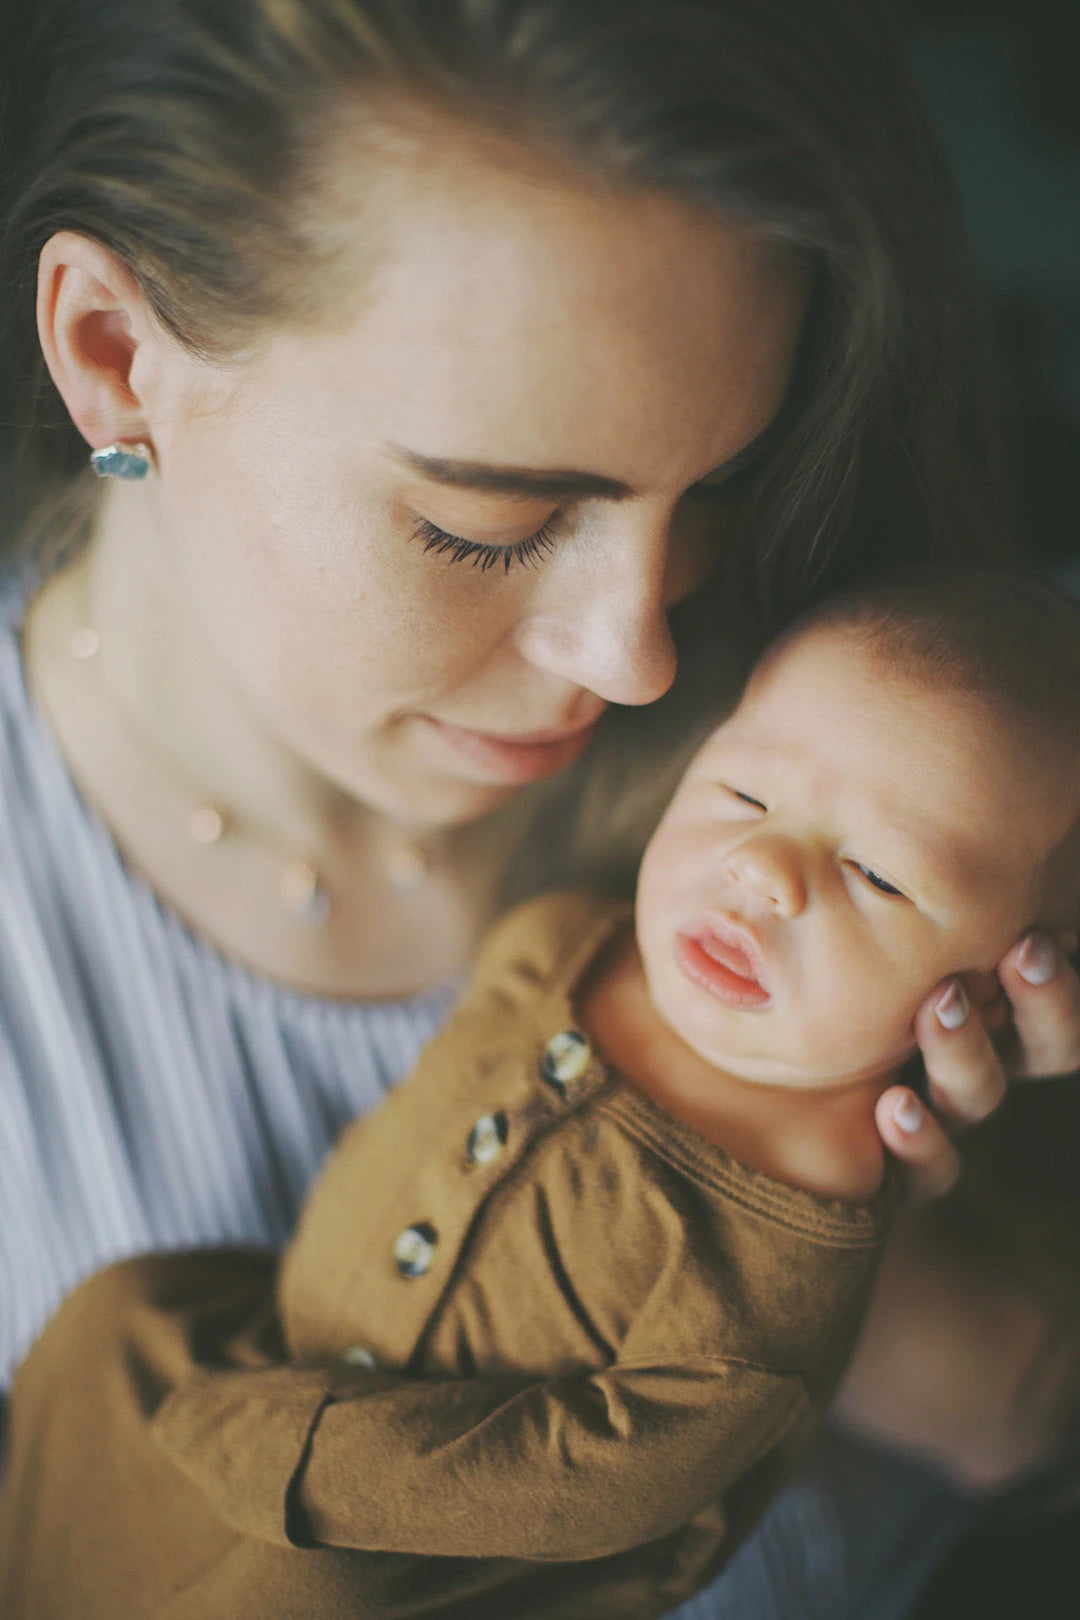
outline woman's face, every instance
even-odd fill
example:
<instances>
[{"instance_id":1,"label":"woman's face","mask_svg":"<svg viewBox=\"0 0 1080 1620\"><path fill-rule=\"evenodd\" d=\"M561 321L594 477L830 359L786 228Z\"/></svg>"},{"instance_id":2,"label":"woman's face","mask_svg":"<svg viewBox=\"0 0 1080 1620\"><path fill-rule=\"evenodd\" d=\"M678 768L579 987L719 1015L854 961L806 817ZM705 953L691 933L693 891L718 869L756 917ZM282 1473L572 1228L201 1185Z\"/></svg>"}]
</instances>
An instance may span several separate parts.
<instances>
[{"instance_id":1,"label":"woman's face","mask_svg":"<svg viewBox=\"0 0 1080 1620\"><path fill-rule=\"evenodd\" d=\"M797 268L753 238L659 194L605 195L466 156L460 146L394 176L365 228L376 240L375 266L359 271L351 311L317 329L277 335L239 363L211 367L162 339L139 350L132 379L147 406L160 476L116 498L147 501L148 540L194 637L281 739L328 781L387 814L444 826L486 813L524 782L552 773L579 755L607 704L648 704L663 695L675 673L666 611L705 577L715 557L723 469L766 429L784 399L805 299Z\"/></svg>"}]
</instances>

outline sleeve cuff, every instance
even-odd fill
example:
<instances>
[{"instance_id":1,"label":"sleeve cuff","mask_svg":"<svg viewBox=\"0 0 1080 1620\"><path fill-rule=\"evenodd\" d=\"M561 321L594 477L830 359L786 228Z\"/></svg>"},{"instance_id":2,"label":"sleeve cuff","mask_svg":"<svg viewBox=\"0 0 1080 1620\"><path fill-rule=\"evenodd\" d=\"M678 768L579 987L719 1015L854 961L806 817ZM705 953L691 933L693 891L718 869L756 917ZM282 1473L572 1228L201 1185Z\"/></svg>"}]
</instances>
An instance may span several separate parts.
<instances>
[{"instance_id":1,"label":"sleeve cuff","mask_svg":"<svg viewBox=\"0 0 1080 1620\"><path fill-rule=\"evenodd\" d=\"M152 1421L153 1440L200 1491L227 1523L254 1539L285 1546L313 1546L299 1502L299 1484L319 1417L340 1386L357 1383L354 1369L276 1367L266 1371L199 1371L169 1393Z\"/></svg>"}]
</instances>

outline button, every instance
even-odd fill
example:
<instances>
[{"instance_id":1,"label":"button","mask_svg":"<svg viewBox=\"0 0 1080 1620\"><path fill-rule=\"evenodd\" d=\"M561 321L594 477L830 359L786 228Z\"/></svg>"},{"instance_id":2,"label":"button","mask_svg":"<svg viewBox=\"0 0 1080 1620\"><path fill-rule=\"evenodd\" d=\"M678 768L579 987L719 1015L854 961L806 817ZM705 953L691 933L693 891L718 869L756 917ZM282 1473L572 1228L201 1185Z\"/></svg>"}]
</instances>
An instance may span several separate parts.
<instances>
[{"instance_id":1,"label":"button","mask_svg":"<svg viewBox=\"0 0 1080 1620\"><path fill-rule=\"evenodd\" d=\"M407 1227L400 1233L393 1246L393 1256L400 1273L407 1278L417 1278L426 1274L432 1265L438 1240L437 1232L430 1223L424 1222Z\"/></svg>"},{"instance_id":2,"label":"button","mask_svg":"<svg viewBox=\"0 0 1080 1620\"><path fill-rule=\"evenodd\" d=\"M586 1070L591 1060L591 1049L585 1036L576 1030L567 1030L554 1036L546 1048L541 1061L540 1070L543 1080L560 1090L580 1078Z\"/></svg>"},{"instance_id":3,"label":"button","mask_svg":"<svg viewBox=\"0 0 1080 1620\"><path fill-rule=\"evenodd\" d=\"M467 1154L471 1162L480 1166L485 1166L493 1162L501 1155L508 1138L508 1121L505 1112L483 1114L475 1123L467 1140Z\"/></svg>"},{"instance_id":4,"label":"button","mask_svg":"<svg viewBox=\"0 0 1080 1620\"><path fill-rule=\"evenodd\" d=\"M354 1345L345 1350L341 1358L342 1362L349 1366L371 1370L378 1368L378 1358L366 1347Z\"/></svg>"}]
</instances>

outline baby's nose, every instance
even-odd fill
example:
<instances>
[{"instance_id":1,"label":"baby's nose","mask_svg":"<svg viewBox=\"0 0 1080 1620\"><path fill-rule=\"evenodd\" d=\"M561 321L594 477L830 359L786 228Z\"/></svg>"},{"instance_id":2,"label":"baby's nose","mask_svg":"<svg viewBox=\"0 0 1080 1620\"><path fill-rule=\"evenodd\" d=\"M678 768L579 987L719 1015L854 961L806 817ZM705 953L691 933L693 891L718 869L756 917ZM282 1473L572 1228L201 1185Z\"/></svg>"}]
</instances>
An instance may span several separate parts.
<instances>
[{"instance_id":1,"label":"baby's nose","mask_svg":"<svg viewBox=\"0 0 1080 1620\"><path fill-rule=\"evenodd\" d=\"M727 874L757 900L765 902L775 914L788 918L796 916L805 908L807 897L806 883L797 847L790 841L774 835L762 835L746 840L730 853L726 866Z\"/></svg>"}]
</instances>

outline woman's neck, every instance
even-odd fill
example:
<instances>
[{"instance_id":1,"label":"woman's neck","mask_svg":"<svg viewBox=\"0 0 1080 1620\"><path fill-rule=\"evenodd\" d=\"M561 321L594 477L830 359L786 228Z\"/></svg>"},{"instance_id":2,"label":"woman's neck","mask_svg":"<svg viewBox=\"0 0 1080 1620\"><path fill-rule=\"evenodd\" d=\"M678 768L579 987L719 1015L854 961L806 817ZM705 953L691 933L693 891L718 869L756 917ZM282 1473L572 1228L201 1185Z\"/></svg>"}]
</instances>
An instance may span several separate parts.
<instances>
[{"instance_id":1,"label":"woman's neck","mask_svg":"<svg viewBox=\"0 0 1080 1620\"><path fill-rule=\"evenodd\" d=\"M203 788L207 795L262 823L286 842L315 850L333 843L352 822L369 818L368 812L308 765L259 713L203 629L166 548L157 542L152 507L144 487L108 486L99 524L89 548L67 573L65 582L72 609L96 629L101 641L99 675L134 726L155 742L165 760Z\"/></svg>"},{"instance_id":2,"label":"woman's neck","mask_svg":"<svg viewBox=\"0 0 1080 1620\"><path fill-rule=\"evenodd\" d=\"M262 718L202 633L179 582L169 578L140 509L139 489L109 489L102 524L87 550L48 582L30 605L23 634L28 682L81 792L105 822L130 866L197 931L228 955L286 985L321 995L381 999L411 994L462 972L495 905L498 880L512 845L514 814L490 818L482 825L445 831L400 825L343 792L304 761ZM283 872L302 861L316 873L331 908L317 928L301 922L281 901ZM190 835L192 811L200 805L222 808L228 832L210 848ZM73 637L89 627L97 637L97 652L82 661L72 654ZM413 871L401 879L402 853L418 852Z\"/></svg>"}]
</instances>

